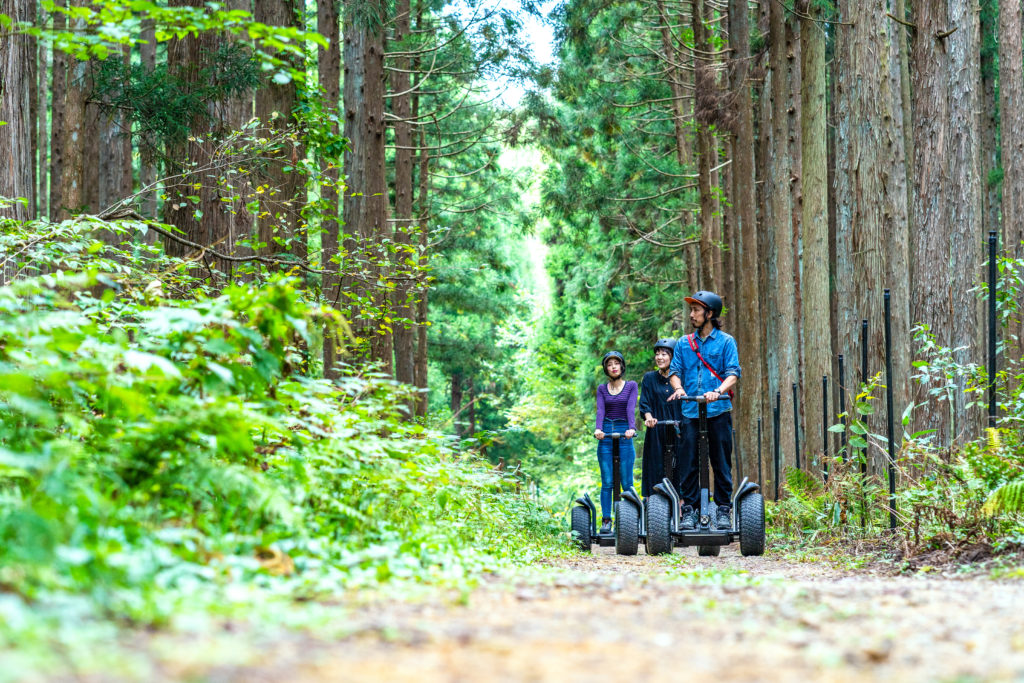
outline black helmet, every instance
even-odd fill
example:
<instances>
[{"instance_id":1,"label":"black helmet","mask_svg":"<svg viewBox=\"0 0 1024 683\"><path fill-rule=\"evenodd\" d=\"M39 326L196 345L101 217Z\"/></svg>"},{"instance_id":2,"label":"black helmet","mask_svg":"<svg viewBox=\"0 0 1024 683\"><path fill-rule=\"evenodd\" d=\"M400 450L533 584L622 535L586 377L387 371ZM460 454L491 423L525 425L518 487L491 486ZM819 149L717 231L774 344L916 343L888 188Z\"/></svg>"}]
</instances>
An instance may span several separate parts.
<instances>
[{"instance_id":1,"label":"black helmet","mask_svg":"<svg viewBox=\"0 0 1024 683\"><path fill-rule=\"evenodd\" d=\"M723 302L720 296L712 292L702 290L697 292L691 297L686 297L685 301L692 304L700 304L712 312L712 318L716 318L720 316L723 308Z\"/></svg>"},{"instance_id":2,"label":"black helmet","mask_svg":"<svg viewBox=\"0 0 1024 683\"><path fill-rule=\"evenodd\" d=\"M670 355L673 355L677 340L673 338L661 338L654 344L653 349L656 352L660 348L666 349Z\"/></svg>"},{"instance_id":3,"label":"black helmet","mask_svg":"<svg viewBox=\"0 0 1024 683\"><path fill-rule=\"evenodd\" d=\"M610 377L610 376L607 370L607 364L609 360L616 359L620 361L622 368L622 374L625 374L626 364L623 355L617 351L610 351L605 354L602 361L602 366L606 375Z\"/></svg>"}]
</instances>

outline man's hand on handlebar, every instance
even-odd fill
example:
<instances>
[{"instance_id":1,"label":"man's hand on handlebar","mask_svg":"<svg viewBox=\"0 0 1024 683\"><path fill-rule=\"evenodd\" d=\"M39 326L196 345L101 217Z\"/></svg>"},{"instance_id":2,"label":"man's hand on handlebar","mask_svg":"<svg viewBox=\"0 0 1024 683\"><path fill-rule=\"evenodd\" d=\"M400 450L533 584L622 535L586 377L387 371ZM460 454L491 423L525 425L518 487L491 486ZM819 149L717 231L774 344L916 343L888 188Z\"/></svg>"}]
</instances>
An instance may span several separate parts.
<instances>
[{"instance_id":1,"label":"man's hand on handlebar","mask_svg":"<svg viewBox=\"0 0 1024 683\"><path fill-rule=\"evenodd\" d=\"M596 429L594 433L595 438L599 440L601 440L605 437L605 433L601 430L600 429Z\"/></svg>"},{"instance_id":2,"label":"man's hand on handlebar","mask_svg":"<svg viewBox=\"0 0 1024 683\"><path fill-rule=\"evenodd\" d=\"M704 398L709 402L713 402L719 400L722 394L717 391L709 391L704 394Z\"/></svg>"},{"instance_id":3,"label":"man's hand on handlebar","mask_svg":"<svg viewBox=\"0 0 1024 683\"><path fill-rule=\"evenodd\" d=\"M685 389L679 388L674 391L666 400L671 401L679 399L686 397Z\"/></svg>"}]
</instances>

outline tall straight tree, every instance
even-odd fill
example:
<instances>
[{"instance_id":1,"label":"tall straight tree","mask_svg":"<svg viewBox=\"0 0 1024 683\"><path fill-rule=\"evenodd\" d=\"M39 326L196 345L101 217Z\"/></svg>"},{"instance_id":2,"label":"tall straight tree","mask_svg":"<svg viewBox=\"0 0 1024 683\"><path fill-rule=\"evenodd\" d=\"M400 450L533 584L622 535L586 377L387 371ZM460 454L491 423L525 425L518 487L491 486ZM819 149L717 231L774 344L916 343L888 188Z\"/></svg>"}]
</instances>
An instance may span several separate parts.
<instances>
[{"instance_id":1,"label":"tall straight tree","mask_svg":"<svg viewBox=\"0 0 1024 683\"><path fill-rule=\"evenodd\" d=\"M224 162L218 158L219 139L248 120L252 98L251 89L229 86L230 81L240 75L218 70L217 58L229 44L229 38L223 33L209 31L171 41L168 45L168 63L170 71L189 88L197 89L208 84L199 81L213 77L225 90L224 96L207 102L205 114L194 117L190 124L192 135L188 141L178 144L169 157L179 164L175 172L184 174L183 179L166 188L168 198L164 205L165 219L182 231L187 239L204 246L216 246L216 250L229 254L244 255L250 252L237 242L252 233L252 215L246 210L244 198L238 198L248 191L234 183L217 183ZM173 255L185 255L190 249L170 239L164 247ZM180 7L203 7L201 0L172 0L172 5ZM238 10L247 8L247 0L229 0L228 8ZM217 265L224 273L231 273L232 263L224 262Z\"/></svg>"},{"instance_id":2,"label":"tall straight tree","mask_svg":"<svg viewBox=\"0 0 1024 683\"><path fill-rule=\"evenodd\" d=\"M822 399L819 382L822 376L829 374L831 362L828 254L827 159L825 44L825 33L822 10L818 3L805 1L800 13L801 69L801 111L802 247L801 315L803 330L804 375L802 404L809 423L822 413ZM824 447L820 430L808 429L804 435L808 453L821 453Z\"/></svg>"},{"instance_id":3,"label":"tall straight tree","mask_svg":"<svg viewBox=\"0 0 1024 683\"><path fill-rule=\"evenodd\" d=\"M739 401L739 450L750 458L757 452L755 420L766 414L762 387L763 359L761 348L764 338L759 329L762 313L758 284L759 265L757 240L753 110L749 77L750 34L748 0L729 0L729 39L732 55L732 81L736 99L735 110L731 197L735 225L737 253L735 260L737 281L736 324L737 340L743 372L743 387L737 394Z\"/></svg>"},{"instance_id":4,"label":"tall straight tree","mask_svg":"<svg viewBox=\"0 0 1024 683\"><path fill-rule=\"evenodd\" d=\"M62 139L63 157L58 218L66 218L84 208L87 200L85 190L86 175L85 170L87 142L86 133L86 93L88 70L88 62L83 59L71 58L68 63L66 79ZM86 0L70 0L69 9L84 6ZM77 24L70 27L73 31L82 31L85 23L77 19Z\"/></svg>"},{"instance_id":5,"label":"tall straight tree","mask_svg":"<svg viewBox=\"0 0 1024 683\"><path fill-rule=\"evenodd\" d=\"M715 215L711 181L712 168L716 159L716 146L710 126L715 117L714 98L715 82L713 68L709 62L711 49L707 28L704 21L704 10L705 0L693 0L691 11L691 22L695 45L693 56L696 92L694 124L698 165L698 182L700 198L700 268L701 280L699 285L702 289L713 290L720 287L715 266L719 247L714 242L714 229Z\"/></svg>"},{"instance_id":6,"label":"tall straight tree","mask_svg":"<svg viewBox=\"0 0 1024 683\"><path fill-rule=\"evenodd\" d=\"M411 60L406 52L408 48L404 44L410 33L410 0L398 0L395 4L394 38L397 49L389 79L391 86L391 100L395 146L394 197L394 240L400 251L395 255L398 265L412 260L413 252L408 250L414 226L413 215L413 156L414 148L412 131L411 80L410 74ZM398 381L410 385L414 383L415 330L413 326L415 315L414 304L409 300L411 288L408 280L402 279L395 291L395 313L399 321L394 330L395 377Z\"/></svg>"},{"instance_id":7,"label":"tall straight tree","mask_svg":"<svg viewBox=\"0 0 1024 683\"><path fill-rule=\"evenodd\" d=\"M31 116L29 96L30 88L23 87L30 74L31 65L34 58L35 44L28 36L7 34L0 37L0 120L5 123L0 128L0 197L30 199L33 195L31 132L34 122ZM16 21L30 21L29 3L16 0L0 0L0 12ZM16 203L0 210L0 216L22 220L32 217L32 208L21 203ZM5 283L7 278L0 272L0 281Z\"/></svg>"},{"instance_id":8,"label":"tall straight tree","mask_svg":"<svg viewBox=\"0 0 1024 683\"><path fill-rule=\"evenodd\" d=\"M963 363L979 358L984 335L979 335L978 304L971 290L978 277L982 239L982 204L978 118L980 54L978 17L970 0L938 0L916 4L913 56L915 175L917 182L914 205L915 229L912 288L915 294L911 311L914 321L928 324L941 345L955 349L954 358ZM940 444L971 435L963 391L954 390L948 413L938 409L925 416L925 426L936 429Z\"/></svg>"},{"instance_id":9,"label":"tall straight tree","mask_svg":"<svg viewBox=\"0 0 1024 683\"><path fill-rule=\"evenodd\" d=\"M1024 70L1024 52L1022 46L1022 11L1020 1L999 0L999 90L1001 127L1003 132L1001 154L1003 173L1002 209L1004 246L1008 255L1022 256L1021 243L1024 238L1024 147Z\"/></svg>"},{"instance_id":10,"label":"tall straight tree","mask_svg":"<svg viewBox=\"0 0 1024 683\"><path fill-rule=\"evenodd\" d=\"M317 30L328 42L327 46L318 46L318 80L326 102L325 111L336 115L340 103L341 71L340 22L339 0L317 0ZM321 203L323 210L321 225L321 266L329 272L324 276L323 287L324 296L329 305L336 305L340 298L339 286L340 280L336 274L339 243L338 194L339 168L334 164L324 161L322 169L325 181L321 189ZM334 339L325 338L323 348L324 373L326 377L335 378L336 346ZM331 132L334 136L339 134L337 123L331 122Z\"/></svg>"},{"instance_id":11,"label":"tall straight tree","mask_svg":"<svg viewBox=\"0 0 1024 683\"><path fill-rule=\"evenodd\" d=\"M374 286L384 261L381 251L382 239L387 233L387 193L385 173L384 66L384 28L387 18L387 7L383 0L346 0L345 11L343 103L344 107L344 135L350 142L344 161L346 188L343 203L343 217L347 235L352 238L348 252L366 261L362 277L354 292L364 297L367 304L356 321L356 331L369 342L371 359L383 365L387 372L391 372L390 335L385 321L386 303L381 287Z\"/></svg>"},{"instance_id":12,"label":"tall straight tree","mask_svg":"<svg viewBox=\"0 0 1024 683\"><path fill-rule=\"evenodd\" d=\"M50 138L49 188L48 215L53 220L60 218L61 196L61 180L63 176L64 150L64 122L68 77L68 68L71 58L64 52L54 49L52 61L51 117ZM53 30L59 31L67 27L67 15L59 10L66 7L66 0L57 0L57 10L53 15Z\"/></svg>"},{"instance_id":13,"label":"tall straight tree","mask_svg":"<svg viewBox=\"0 0 1024 683\"><path fill-rule=\"evenodd\" d=\"M1024 137L1021 133L1024 129L1024 56L1022 52L1022 29L1021 3L1007 0L1000 0L999 13L999 75L1000 119L1003 132L1001 154L1003 172L1002 195L1003 243L1006 254L1018 258L1024 255L1021 244L1024 237ZM1020 340L1024 329L1019 323L1013 323L1009 333ZM1018 340L1018 357L1021 344Z\"/></svg>"},{"instance_id":14,"label":"tall straight tree","mask_svg":"<svg viewBox=\"0 0 1024 683\"><path fill-rule=\"evenodd\" d=\"M837 83L836 188L836 273L839 352L849 359L860 358L860 320L869 318L869 372L874 373L883 368L884 340L882 320L883 290L887 286L900 294L893 296L893 333L896 340L909 339L907 293L907 194L903 184L906 178L898 48L897 25L886 17L886 0L844 0L839 4L840 20L836 56L841 66ZM910 373L905 342L898 342L893 347L904 359L894 364L898 375L905 377ZM888 126L859 125L863 121L888 121ZM905 390L894 392L898 402L906 398Z\"/></svg>"},{"instance_id":15,"label":"tall straight tree","mask_svg":"<svg viewBox=\"0 0 1024 683\"><path fill-rule=\"evenodd\" d=\"M793 209L790 191L790 163L788 112L791 106L788 77L786 11L782 4L774 2L769 5L769 42L771 93L770 140L768 144L767 173L769 183L767 205L772 237L768 268L771 287L769 314L769 337L774 348L774 388L781 393L782 413L787 419L782 420L780 437L785 453L793 453L786 461L795 463L796 453L788 450L794 442L793 422L789 419L794 410L791 383L798 382L798 344L796 300L797 265L794 260L793 241Z\"/></svg>"},{"instance_id":16,"label":"tall straight tree","mask_svg":"<svg viewBox=\"0 0 1024 683\"><path fill-rule=\"evenodd\" d=\"M266 244L269 253L288 251L301 261L307 258L307 236L300 214L305 198L300 196L304 189L304 182L298 170L298 160L305 154L296 140L283 140L281 149L266 169L269 191L262 195L261 216L258 221L259 241ZM298 99L297 87L294 78L281 83L276 76L256 91L256 114L269 134L280 134L294 123L294 112ZM300 5L305 5L297 0L259 0L255 5L254 19L264 24L283 27L300 27ZM299 67L296 58L290 55L285 58L286 63L293 68ZM287 246L282 249L275 241L282 240Z\"/></svg>"}]
</instances>

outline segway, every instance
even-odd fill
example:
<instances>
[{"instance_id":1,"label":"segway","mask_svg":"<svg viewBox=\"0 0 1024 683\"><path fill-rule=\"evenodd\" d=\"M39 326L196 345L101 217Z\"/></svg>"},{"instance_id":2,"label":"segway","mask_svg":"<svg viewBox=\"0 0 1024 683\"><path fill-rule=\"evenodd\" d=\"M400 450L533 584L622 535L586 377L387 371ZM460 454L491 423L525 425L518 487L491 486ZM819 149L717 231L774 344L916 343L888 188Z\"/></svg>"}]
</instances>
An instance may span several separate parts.
<instances>
[{"instance_id":1,"label":"segway","mask_svg":"<svg viewBox=\"0 0 1024 683\"><path fill-rule=\"evenodd\" d=\"M652 555L672 553L673 545L698 546L699 555L714 556L719 554L721 546L729 544L735 540L739 540L741 555L763 555L765 544L764 500L759 491L759 485L744 478L733 494L734 521L730 528L720 529L712 525L713 513L710 498L710 463L706 397L682 397L682 399L698 403L698 436L697 449L699 472L700 499L696 529L685 531L681 529L679 496L674 485L667 477L657 484L646 502L645 541L647 553Z\"/></svg>"},{"instance_id":2,"label":"segway","mask_svg":"<svg viewBox=\"0 0 1024 683\"><path fill-rule=\"evenodd\" d=\"M604 534L599 533L597 524L598 516L597 508L587 492L577 499L571 513L571 528L579 548L585 552L590 552L592 545L607 546L615 546L617 555L635 555L643 532L641 526L643 518L643 502L632 487L620 493L621 487L620 464L620 439L625 438L623 434L616 432L607 434L605 438L612 438L612 458L613 528L611 532Z\"/></svg>"}]
</instances>

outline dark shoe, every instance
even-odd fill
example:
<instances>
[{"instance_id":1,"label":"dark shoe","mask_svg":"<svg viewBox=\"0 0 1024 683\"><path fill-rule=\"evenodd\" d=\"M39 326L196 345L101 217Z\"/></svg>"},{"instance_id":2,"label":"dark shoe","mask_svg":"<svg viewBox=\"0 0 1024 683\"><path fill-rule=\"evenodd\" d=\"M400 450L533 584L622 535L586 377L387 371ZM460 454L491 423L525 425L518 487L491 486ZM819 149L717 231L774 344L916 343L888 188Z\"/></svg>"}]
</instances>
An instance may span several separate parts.
<instances>
[{"instance_id":1,"label":"dark shoe","mask_svg":"<svg viewBox=\"0 0 1024 683\"><path fill-rule=\"evenodd\" d=\"M611 520L602 520L602 525L599 532L601 534L611 534Z\"/></svg>"},{"instance_id":2,"label":"dark shoe","mask_svg":"<svg viewBox=\"0 0 1024 683\"><path fill-rule=\"evenodd\" d=\"M695 530L697 514L690 505L683 505L681 509L680 529L684 531L688 531Z\"/></svg>"},{"instance_id":3,"label":"dark shoe","mask_svg":"<svg viewBox=\"0 0 1024 683\"><path fill-rule=\"evenodd\" d=\"M732 529L731 510L729 506L722 505L717 508L716 523L716 528L720 530Z\"/></svg>"}]
</instances>

